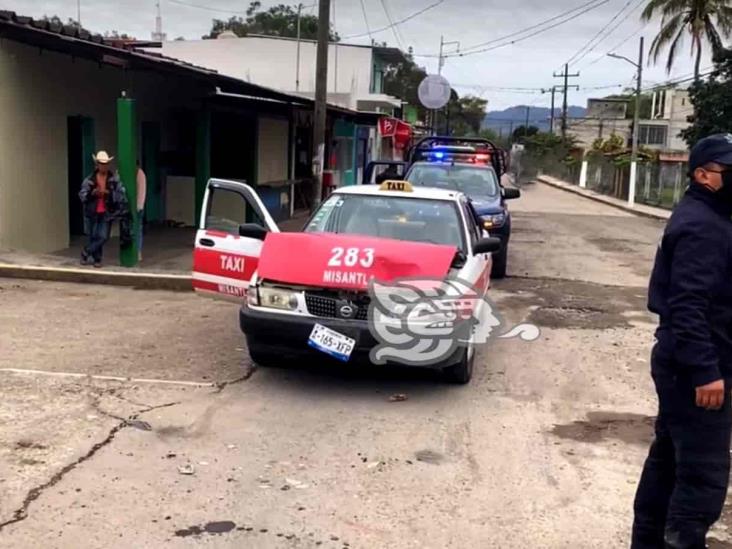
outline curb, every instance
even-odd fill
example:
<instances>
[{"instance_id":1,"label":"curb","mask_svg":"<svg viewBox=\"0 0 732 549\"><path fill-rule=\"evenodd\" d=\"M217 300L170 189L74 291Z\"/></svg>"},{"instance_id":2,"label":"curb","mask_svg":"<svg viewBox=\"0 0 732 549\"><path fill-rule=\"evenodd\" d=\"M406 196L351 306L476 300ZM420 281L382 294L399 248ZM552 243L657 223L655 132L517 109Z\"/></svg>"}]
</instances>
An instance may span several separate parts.
<instances>
[{"instance_id":1,"label":"curb","mask_svg":"<svg viewBox=\"0 0 732 549\"><path fill-rule=\"evenodd\" d=\"M91 271L83 269L18 265L0 263L0 277L10 278L79 283L111 285L117 286L130 287L137 289L149 289L175 291L192 291L192 280L190 275L163 274L130 272L131 273L108 271Z\"/></svg>"},{"instance_id":2,"label":"curb","mask_svg":"<svg viewBox=\"0 0 732 549\"><path fill-rule=\"evenodd\" d=\"M557 189L565 191L621 210L639 216L662 221L667 221L669 217L648 211L640 210L609 200L604 195L591 194L583 189L565 184L560 184L546 179L542 176L539 176L535 179L539 182Z\"/></svg>"}]
</instances>

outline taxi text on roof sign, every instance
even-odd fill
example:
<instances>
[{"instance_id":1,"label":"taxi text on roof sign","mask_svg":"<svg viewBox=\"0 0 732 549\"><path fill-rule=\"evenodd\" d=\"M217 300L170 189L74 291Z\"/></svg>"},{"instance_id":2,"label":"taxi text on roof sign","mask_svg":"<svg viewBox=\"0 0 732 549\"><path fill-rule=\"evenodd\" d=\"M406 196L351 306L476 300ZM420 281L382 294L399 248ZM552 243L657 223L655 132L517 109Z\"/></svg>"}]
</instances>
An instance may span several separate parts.
<instances>
[{"instance_id":1,"label":"taxi text on roof sign","mask_svg":"<svg viewBox=\"0 0 732 549\"><path fill-rule=\"evenodd\" d=\"M394 191L409 192L413 192L413 188L411 184L406 181L394 180L387 180L380 185L379 189L383 191Z\"/></svg>"}]
</instances>

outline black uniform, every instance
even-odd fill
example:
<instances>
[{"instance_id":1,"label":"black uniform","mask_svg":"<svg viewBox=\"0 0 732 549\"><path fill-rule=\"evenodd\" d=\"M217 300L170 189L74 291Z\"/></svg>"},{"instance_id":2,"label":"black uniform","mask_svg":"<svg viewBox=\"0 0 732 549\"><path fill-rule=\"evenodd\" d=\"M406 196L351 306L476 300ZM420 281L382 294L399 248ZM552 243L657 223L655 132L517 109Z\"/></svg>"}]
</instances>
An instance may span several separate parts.
<instances>
[{"instance_id":1,"label":"black uniform","mask_svg":"<svg viewBox=\"0 0 732 549\"><path fill-rule=\"evenodd\" d=\"M727 492L730 464L730 433L732 426L732 409L729 390L732 386L732 220L732 201L727 193L713 192L693 182L671 216L658 249L649 287L649 309L660 317L651 359L651 370L660 402L654 440L647 458L636 496L632 548L648 548L704 548L707 530L720 516ZM711 411L696 406L695 388L725 378L726 396L721 410Z\"/></svg>"}]
</instances>

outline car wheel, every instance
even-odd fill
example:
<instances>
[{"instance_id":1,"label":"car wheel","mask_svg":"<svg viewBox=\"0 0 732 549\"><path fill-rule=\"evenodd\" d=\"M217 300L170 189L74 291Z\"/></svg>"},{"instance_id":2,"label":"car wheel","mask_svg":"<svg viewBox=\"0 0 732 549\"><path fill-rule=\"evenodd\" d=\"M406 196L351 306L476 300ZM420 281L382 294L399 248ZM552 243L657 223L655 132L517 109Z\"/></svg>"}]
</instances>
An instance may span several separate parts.
<instances>
[{"instance_id":1,"label":"car wheel","mask_svg":"<svg viewBox=\"0 0 732 549\"><path fill-rule=\"evenodd\" d=\"M503 279L506 275L507 269L508 247L508 243L506 242L499 253L493 256L493 262L491 274L491 278L498 279Z\"/></svg>"},{"instance_id":2,"label":"car wheel","mask_svg":"<svg viewBox=\"0 0 732 549\"><path fill-rule=\"evenodd\" d=\"M469 383L472 377L473 373L475 357L476 353L474 349L472 353L466 348L459 363L443 370L443 376L446 382L463 385Z\"/></svg>"}]
</instances>

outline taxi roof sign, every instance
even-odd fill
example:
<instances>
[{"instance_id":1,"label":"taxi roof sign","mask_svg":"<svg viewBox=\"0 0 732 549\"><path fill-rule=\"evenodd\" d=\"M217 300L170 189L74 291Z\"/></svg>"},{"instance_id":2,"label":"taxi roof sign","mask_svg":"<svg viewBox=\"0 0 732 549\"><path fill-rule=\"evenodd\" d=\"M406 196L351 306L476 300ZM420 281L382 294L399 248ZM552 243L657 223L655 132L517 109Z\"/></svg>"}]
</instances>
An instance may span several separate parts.
<instances>
[{"instance_id":1,"label":"taxi roof sign","mask_svg":"<svg viewBox=\"0 0 732 549\"><path fill-rule=\"evenodd\" d=\"M383 191L389 191L412 192L414 190L412 186L409 182L401 180L386 180L380 185L379 189Z\"/></svg>"}]
</instances>

